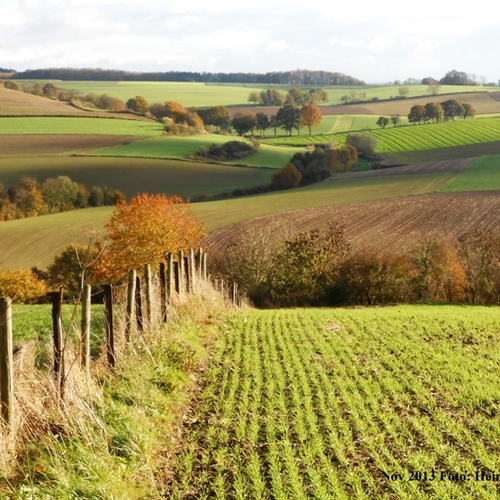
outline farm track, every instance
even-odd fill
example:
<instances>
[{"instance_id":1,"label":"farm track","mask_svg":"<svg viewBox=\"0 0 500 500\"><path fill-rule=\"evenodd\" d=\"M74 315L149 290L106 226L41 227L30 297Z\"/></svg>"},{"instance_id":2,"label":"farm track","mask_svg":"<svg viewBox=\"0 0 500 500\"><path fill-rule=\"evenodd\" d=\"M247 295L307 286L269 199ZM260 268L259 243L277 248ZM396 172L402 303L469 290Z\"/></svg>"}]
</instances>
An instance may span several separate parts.
<instances>
[{"instance_id":1,"label":"farm track","mask_svg":"<svg viewBox=\"0 0 500 500\"><path fill-rule=\"evenodd\" d=\"M235 224L215 231L205 238L204 245L213 255L222 254L231 243L237 241L240 234L265 233L273 240L295 231L304 231L316 228L325 228L329 222L336 221L344 226L346 237L354 249L366 249L382 253L411 251L424 241L434 237L453 242L459 236L477 228L488 229L500 232L500 198L497 192L466 192L462 193L435 193L395 199L356 203L287 212L265 216Z\"/></svg>"}]
</instances>

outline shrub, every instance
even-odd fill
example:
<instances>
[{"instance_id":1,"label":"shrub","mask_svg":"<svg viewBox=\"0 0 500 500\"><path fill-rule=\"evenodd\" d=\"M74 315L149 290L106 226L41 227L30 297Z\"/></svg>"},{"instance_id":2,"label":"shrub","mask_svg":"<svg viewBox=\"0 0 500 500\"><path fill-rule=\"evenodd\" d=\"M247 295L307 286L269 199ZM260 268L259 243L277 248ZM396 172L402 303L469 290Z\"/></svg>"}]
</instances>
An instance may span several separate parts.
<instances>
[{"instance_id":1,"label":"shrub","mask_svg":"<svg viewBox=\"0 0 500 500\"><path fill-rule=\"evenodd\" d=\"M0 271L0 296L9 297L15 302L26 303L37 303L46 293L46 284L43 280L39 279L35 273L31 270L20 270Z\"/></svg>"},{"instance_id":2,"label":"shrub","mask_svg":"<svg viewBox=\"0 0 500 500\"><path fill-rule=\"evenodd\" d=\"M284 189L290 189L296 187L300 184L302 177L301 173L293 163L289 163L283 167L274 174L272 178L272 185L273 189L281 190Z\"/></svg>"}]
</instances>

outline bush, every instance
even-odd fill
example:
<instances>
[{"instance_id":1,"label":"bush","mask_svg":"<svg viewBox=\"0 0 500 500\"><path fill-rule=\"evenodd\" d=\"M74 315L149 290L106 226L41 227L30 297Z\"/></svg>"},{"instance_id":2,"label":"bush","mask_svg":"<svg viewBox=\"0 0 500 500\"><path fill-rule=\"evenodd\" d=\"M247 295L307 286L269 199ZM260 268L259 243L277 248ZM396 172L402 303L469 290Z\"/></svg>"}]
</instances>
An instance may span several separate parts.
<instances>
[{"instance_id":1,"label":"bush","mask_svg":"<svg viewBox=\"0 0 500 500\"><path fill-rule=\"evenodd\" d=\"M31 270L12 270L10 271L0 271L0 296L9 297L15 302L24 303L37 303L46 295L46 284L43 280L39 279L35 273Z\"/></svg>"},{"instance_id":2,"label":"bush","mask_svg":"<svg viewBox=\"0 0 500 500\"><path fill-rule=\"evenodd\" d=\"M248 143L240 141L230 141L221 145L212 144L208 150L203 147L199 148L197 155L205 158L207 157L216 161L226 161L244 158L256 152L256 148Z\"/></svg>"},{"instance_id":3,"label":"bush","mask_svg":"<svg viewBox=\"0 0 500 500\"><path fill-rule=\"evenodd\" d=\"M274 174L272 178L272 188L278 190L286 189L290 189L296 187L300 184L302 177L301 173L296 166L290 163L283 167Z\"/></svg>"}]
</instances>

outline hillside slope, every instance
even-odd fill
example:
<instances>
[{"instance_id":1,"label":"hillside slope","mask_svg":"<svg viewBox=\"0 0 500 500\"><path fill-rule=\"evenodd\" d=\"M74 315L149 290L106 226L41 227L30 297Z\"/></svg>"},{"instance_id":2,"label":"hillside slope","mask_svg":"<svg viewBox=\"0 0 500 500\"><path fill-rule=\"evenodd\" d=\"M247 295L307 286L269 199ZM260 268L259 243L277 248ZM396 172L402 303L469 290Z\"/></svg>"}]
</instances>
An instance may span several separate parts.
<instances>
[{"instance_id":1,"label":"hillside slope","mask_svg":"<svg viewBox=\"0 0 500 500\"><path fill-rule=\"evenodd\" d=\"M335 221L344 226L347 239L355 249L367 249L382 253L401 252L413 249L427 239L436 237L444 240L453 241L459 236L476 228L491 229L500 233L500 198L496 192L426 194L409 197L314 208L270 215L239 223L215 231L206 237L204 244L211 254L221 254L242 233L252 234L267 233L273 238L277 238L295 230L301 231L327 227L328 223Z\"/></svg>"}]
</instances>

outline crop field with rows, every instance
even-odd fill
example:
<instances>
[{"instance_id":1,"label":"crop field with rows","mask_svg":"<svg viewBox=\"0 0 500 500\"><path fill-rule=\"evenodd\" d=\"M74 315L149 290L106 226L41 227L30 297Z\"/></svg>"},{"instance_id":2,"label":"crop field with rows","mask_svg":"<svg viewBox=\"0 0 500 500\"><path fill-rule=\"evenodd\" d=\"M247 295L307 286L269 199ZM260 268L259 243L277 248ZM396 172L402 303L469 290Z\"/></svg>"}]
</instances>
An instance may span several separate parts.
<instances>
[{"instance_id":1,"label":"crop field with rows","mask_svg":"<svg viewBox=\"0 0 500 500\"><path fill-rule=\"evenodd\" d=\"M491 499L500 496L500 423L498 416L500 401L500 352L495 348L500 338L500 312L499 308L438 306L399 306L373 309L241 311L228 320L215 347L211 363L204 375L205 382L193 412L185 416L186 445L177 457L171 487L171 498L338 499Z\"/></svg>"},{"instance_id":2,"label":"crop field with rows","mask_svg":"<svg viewBox=\"0 0 500 500\"><path fill-rule=\"evenodd\" d=\"M418 151L460 146L471 144L482 144L500 140L500 118L485 118L466 121L460 120L430 124L399 127L389 127L385 129L374 129L364 132L377 138L376 152L385 153L408 151ZM270 144L276 144L291 146L303 146L314 143L321 143L333 141L343 144L347 136L347 132L342 133L308 136L299 136L272 138L267 138L261 141Z\"/></svg>"}]
</instances>

